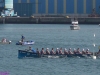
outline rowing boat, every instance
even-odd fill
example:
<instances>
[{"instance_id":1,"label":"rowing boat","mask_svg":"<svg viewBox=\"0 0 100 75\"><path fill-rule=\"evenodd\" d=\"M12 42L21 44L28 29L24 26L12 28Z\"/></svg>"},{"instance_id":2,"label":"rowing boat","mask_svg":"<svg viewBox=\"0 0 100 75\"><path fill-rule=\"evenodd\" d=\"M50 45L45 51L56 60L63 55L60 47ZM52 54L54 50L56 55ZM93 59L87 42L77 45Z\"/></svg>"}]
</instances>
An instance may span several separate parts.
<instances>
[{"instance_id":1,"label":"rowing boat","mask_svg":"<svg viewBox=\"0 0 100 75\"><path fill-rule=\"evenodd\" d=\"M91 57L93 55L91 54L53 54L55 55L47 54L43 54L33 53L32 51L22 50L18 50L18 58L32 57L35 58L45 57L50 58L58 58L71 57L75 57L84 58Z\"/></svg>"}]
</instances>

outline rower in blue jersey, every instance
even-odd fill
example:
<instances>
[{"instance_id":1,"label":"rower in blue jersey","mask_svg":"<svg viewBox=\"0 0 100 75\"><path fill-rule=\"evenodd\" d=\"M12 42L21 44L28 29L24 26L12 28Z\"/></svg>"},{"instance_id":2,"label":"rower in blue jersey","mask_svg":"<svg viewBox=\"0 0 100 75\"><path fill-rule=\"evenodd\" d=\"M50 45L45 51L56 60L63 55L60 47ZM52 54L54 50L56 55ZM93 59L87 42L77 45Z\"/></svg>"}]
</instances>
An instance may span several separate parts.
<instances>
[{"instance_id":1,"label":"rower in blue jersey","mask_svg":"<svg viewBox=\"0 0 100 75\"><path fill-rule=\"evenodd\" d=\"M21 42L23 42L25 38L22 34L21 38Z\"/></svg>"}]
</instances>

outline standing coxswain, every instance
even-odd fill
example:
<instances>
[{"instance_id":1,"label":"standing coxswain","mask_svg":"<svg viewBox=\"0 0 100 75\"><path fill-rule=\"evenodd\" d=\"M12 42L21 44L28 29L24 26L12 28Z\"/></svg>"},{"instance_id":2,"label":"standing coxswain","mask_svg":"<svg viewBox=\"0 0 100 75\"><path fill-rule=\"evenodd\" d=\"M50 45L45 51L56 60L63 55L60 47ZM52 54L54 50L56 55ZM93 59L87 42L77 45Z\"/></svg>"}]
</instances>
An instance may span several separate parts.
<instances>
[{"instance_id":1,"label":"standing coxswain","mask_svg":"<svg viewBox=\"0 0 100 75\"><path fill-rule=\"evenodd\" d=\"M25 38L22 34L21 38L21 42L23 42Z\"/></svg>"}]
</instances>

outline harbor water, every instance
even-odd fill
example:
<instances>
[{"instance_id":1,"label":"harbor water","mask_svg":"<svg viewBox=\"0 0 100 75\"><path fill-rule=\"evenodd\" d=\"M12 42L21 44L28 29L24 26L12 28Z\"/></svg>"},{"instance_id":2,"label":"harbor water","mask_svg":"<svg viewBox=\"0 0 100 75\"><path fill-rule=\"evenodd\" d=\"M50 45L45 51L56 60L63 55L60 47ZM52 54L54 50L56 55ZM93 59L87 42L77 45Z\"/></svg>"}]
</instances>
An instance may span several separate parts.
<instances>
[{"instance_id":1,"label":"harbor water","mask_svg":"<svg viewBox=\"0 0 100 75\"><path fill-rule=\"evenodd\" d=\"M80 48L80 50L89 48L89 51L93 52L94 50L95 52L99 50L98 48L100 45L100 29L99 25L88 25L80 24L80 30L70 30L70 24L32 24L1 24L0 27L0 40L2 40L2 38L5 38L12 41L12 43L10 44L0 44L0 73L3 72L8 72L9 74L10 75L96 75L94 74L99 75L100 67L100 59L96 59L96 60L89 58L91 59L79 58L34 58L18 59L18 50L21 50L28 49L29 46L24 46L16 45L16 41L17 43L21 38L22 33L25 37L25 40L31 40L35 41L35 44L30 46L34 48L34 49L38 48L40 51L43 47L46 51L46 48L49 48L50 51L53 47L55 51L57 49L55 48L60 48L62 47L64 51L64 47L65 48L69 49L70 47L73 51L74 48ZM94 42L96 46L94 48L93 44ZM94 34L96 35L94 38Z\"/></svg>"}]
</instances>

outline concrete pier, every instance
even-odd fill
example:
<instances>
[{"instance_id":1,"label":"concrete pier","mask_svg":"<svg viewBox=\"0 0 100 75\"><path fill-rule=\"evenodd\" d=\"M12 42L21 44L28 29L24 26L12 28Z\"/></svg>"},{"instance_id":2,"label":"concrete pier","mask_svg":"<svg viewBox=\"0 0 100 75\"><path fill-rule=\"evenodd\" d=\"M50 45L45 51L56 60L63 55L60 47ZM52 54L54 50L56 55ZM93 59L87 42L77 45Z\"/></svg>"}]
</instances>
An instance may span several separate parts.
<instances>
[{"instance_id":1,"label":"concrete pier","mask_svg":"<svg viewBox=\"0 0 100 75\"><path fill-rule=\"evenodd\" d=\"M0 24L71 24L71 19L73 18L61 17L4 17L6 18L2 17L0 19ZM77 18L77 19L79 22L79 24L99 24L100 22L100 17L94 17L96 18L89 17L85 17L87 18ZM37 20L38 20L38 21L37 22Z\"/></svg>"}]
</instances>

